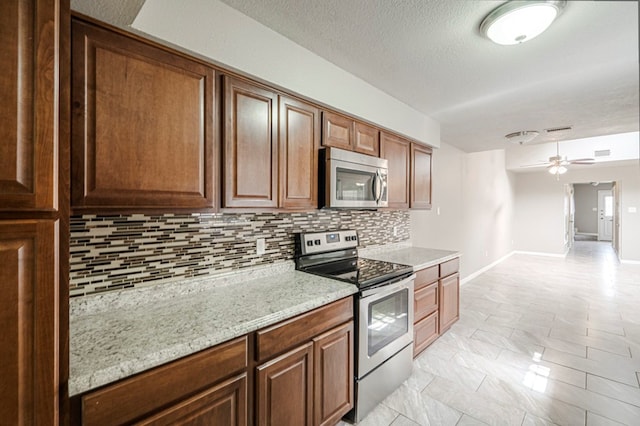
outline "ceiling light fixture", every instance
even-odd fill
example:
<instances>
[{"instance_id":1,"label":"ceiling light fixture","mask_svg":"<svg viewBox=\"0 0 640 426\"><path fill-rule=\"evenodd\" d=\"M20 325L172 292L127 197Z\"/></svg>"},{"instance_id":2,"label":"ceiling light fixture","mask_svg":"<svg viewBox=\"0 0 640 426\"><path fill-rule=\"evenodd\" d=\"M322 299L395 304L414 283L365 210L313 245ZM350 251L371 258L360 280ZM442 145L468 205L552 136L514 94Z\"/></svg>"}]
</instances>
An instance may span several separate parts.
<instances>
[{"instance_id":1,"label":"ceiling light fixture","mask_svg":"<svg viewBox=\"0 0 640 426\"><path fill-rule=\"evenodd\" d=\"M534 139L539 135L539 132L532 130L522 131L515 132L505 135L505 137L509 142L522 145L532 141Z\"/></svg>"},{"instance_id":2,"label":"ceiling light fixture","mask_svg":"<svg viewBox=\"0 0 640 426\"><path fill-rule=\"evenodd\" d=\"M513 0L500 5L485 17L480 26L480 31L491 40L498 44L505 45L519 44L534 38L546 30L562 11L566 4L566 0L554 1L533 1Z\"/></svg>"}]
</instances>

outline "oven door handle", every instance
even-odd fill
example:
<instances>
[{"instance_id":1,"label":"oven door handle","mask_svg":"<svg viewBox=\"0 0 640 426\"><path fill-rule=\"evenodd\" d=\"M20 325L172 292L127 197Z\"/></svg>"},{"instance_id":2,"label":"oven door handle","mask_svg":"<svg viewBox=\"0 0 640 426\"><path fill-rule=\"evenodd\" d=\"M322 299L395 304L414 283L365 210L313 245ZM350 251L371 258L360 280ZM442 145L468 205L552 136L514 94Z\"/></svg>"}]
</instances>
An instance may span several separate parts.
<instances>
[{"instance_id":1,"label":"oven door handle","mask_svg":"<svg viewBox=\"0 0 640 426\"><path fill-rule=\"evenodd\" d=\"M387 295L398 291L402 289L411 287L412 282L415 280L416 275L412 273L412 275L398 282L393 284L376 287L372 289L365 289L360 292L362 299L373 296L383 297Z\"/></svg>"}]
</instances>

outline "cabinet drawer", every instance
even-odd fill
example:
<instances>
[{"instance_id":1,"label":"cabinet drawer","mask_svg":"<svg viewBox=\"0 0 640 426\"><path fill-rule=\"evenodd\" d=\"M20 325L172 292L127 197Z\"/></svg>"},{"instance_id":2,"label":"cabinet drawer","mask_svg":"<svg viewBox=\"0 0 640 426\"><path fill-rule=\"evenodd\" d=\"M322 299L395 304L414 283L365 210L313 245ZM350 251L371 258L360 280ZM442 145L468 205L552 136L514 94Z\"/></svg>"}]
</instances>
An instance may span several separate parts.
<instances>
[{"instance_id":1,"label":"cabinet drawer","mask_svg":"<svg viewBox=\"0 0 640 426\"><path fill-rule=\"evenodd\" d=\"M309 312L260 331L256 332L257 352L257 361L261 362L296 346L309 341L323 332L353 319L353 297L347 297Z\"/></svg>"},{"instance_id":2,"label":"cabinet drawer","mask_svg":"<svg viewBox=\"0 0 640 426\"><path fill-rule=\"evenodd\" d=\"M121 381L82 397L82 406L83 424L98 425L110 425L127 423L178 401L191 394L215 383L223 378L246 369L248 361L247 354L247 336L217 346Z\"/></svg>"},{"instance_id":3,"label":"cabinet drawer","mask_svg":"<svg viewBox=\"0 0 640 426\"><path fill-rule=\"evenodd\" d=\"M414 291L414 322L417 322L438 310L438 284L437 281L430 285Z\"/></svg>"},{"instance_id":4,"label":"cabinet drawer","mask_svg":"<svg viewBox=\"0 0 640 426\"><path fill-rule=\"evenodd\" d=\"M431 284L437 281L439 277L439 265L434 265L436 266L429 267L416 272L416 277L414 287L417 290L424 286Z\"/></svg>"},{"instance_id":5,"label":"cabinet drawer","mask_svg":"<svg viewBox=\"0 0 640 426\"><path fill-rule=\"evenodd\" d=\"M459 271L459 258L456 258L449 261L440 264L440 277L445 277Z\"/></svg>"},{"instance_id":6,"label":"cabinet drawer","mask_svg":"<svg viewBox=\"0 0 640 426\"><path fill-rule=\"evenodd\" d=\"M439 337L438 330L438 321L439 317L437 311L420 321L414 325L414 358L419 354L434 341Z\"/></svg>"}]
</instances>

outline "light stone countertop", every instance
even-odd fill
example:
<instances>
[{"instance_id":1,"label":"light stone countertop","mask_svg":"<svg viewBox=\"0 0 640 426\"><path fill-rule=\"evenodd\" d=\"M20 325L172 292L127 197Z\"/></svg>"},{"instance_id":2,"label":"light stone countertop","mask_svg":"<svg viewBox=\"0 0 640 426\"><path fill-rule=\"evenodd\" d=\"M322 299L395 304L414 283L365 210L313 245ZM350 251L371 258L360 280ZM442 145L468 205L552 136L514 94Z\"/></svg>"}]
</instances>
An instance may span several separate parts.
<instances>
[{"instance_id":1,"label":"light stone countertop","mask_svg":"<svg viewBox=\"0 0 640 426\"><path fill-rule=\"evenodd\" d=\"M461 253L457 251L441 250L408 246L400 247L387 250L370 250L364 249L359 251L359 256L366 258L408 265L413 267L414 271L430 267L461 256Z\"/></svg>"},{"instance_id":2,"label":"light stone countertop","mask_svg":"<svg viewBox=\"0 0 640 426\"><path fill-rule=\"evenodd\" d=\"M351 295L358 290L355 285L293 270L292 264L259 274L254 272L229 274L179 283L163 284L137 291L112 292L118 294L86 296L78 300L71 299L70 336L70 367L69 394L73 396L160 365L265 327ZM105 305L111 305L111 309L105 309ZM157 289L167 286L165 291ZM119 298L125 302L116 303ZM181 287L188 290L175 290Z\"/></svg>"}]
</instances>

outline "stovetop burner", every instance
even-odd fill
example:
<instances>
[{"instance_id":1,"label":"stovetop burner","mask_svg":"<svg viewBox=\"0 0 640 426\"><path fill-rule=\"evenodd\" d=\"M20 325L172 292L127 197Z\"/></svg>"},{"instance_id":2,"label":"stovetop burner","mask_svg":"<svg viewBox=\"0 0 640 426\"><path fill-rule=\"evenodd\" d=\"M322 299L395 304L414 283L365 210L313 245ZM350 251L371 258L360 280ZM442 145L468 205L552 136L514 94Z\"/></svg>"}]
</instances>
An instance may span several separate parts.
<instances>
[{"instance_id":1,"label":"stovetop burner","mask_svg":"<svg viewBox=\"0 0 640 426\"><path fill-rule=\"evenodd\" d=\"M413 270L412 266L358 257L355 248L358 244L357 234L353 231L337 231L308 234L300 234L297 258L297 269L322 276L353 283L360 288L371 287L382 283L386 284L399 278L403 278L412 274Z\"/></svg>"}]
</instances>

